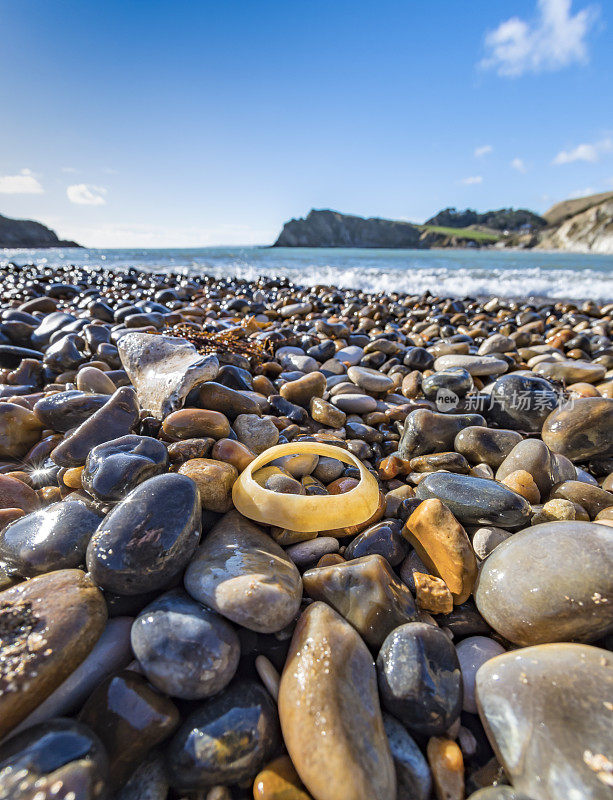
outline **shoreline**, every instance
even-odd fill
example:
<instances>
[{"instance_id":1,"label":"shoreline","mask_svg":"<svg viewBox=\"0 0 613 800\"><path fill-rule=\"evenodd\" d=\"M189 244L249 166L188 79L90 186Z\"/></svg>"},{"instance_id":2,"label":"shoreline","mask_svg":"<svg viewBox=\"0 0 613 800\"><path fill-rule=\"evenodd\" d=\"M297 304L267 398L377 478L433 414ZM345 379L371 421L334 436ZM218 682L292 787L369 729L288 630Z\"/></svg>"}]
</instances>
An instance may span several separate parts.
<instances>
[{"instance_id":1,"label":"shoreline","mask_svg":"<svg viewBox=\"0 0 613 800\"><path fill-rule=\"evenodd\" d=\"M257 252L257 246L238 247L222 248L152 250L112 248L102 249L82 248L93 259L76 264L64 261L44 265L45 269L57 270L59 275L71 270L112 271L123 273L131 271L151 275L158 275L160 279L180 280L188 276L196 280L217 281L222 277L251 284L261 279L286 282L302 290L309 286L300 276L299 261L288 260L286 274L276 277L272 274L275 270L267 263L261 264L262 271L257 275L258 261L241 263L241 252L252 250ZM351 268L356 270L355 281L346 286L323 278L335 277L336 272L340 280L348 272L340 264L334 267L314 264L307 267L314 285L324 285L344 293L361 293L371 296L421 297L428 294L448 299L470 298L484 302L497 297L502 301L533 305L538 308L559 303L579 305L594 298L594 292L586 290L584 295L566 294L554 297L537 292L507 294L494 291L459 292L449 289L435 292L436 285L447 280L453 284L462 283L463 278L456 274L453 267L416 265L408 265L406 270L399 270L396 261L391 262L394 268L370 275L371 266L359 267L360 262L356 260ZM410 284L413 278L426 282L421 273L429 269L437 272L423 289L417 292L387 288L397 277L399 282ZM19 269L32 268L33 264L24 259L11 258L3 262L0 257L0 269L12 264ZM165 255L172 260L168 264L142 263L144 253L162 259ZM192 253L192 261L177 265L172 263L174 253ZM473 265L475 274L464 279L480 284L489 280L478 272L481 266ZM39 251L16 251L14 255L35 252L45 253L55 249L56 253L63 253L63 247ZM509 283L520 281L515 268L509 268ZM601 306L613 301L613 274L610 297L597 299ZM379 281L383 286L369 290L362 285L370 281ZM505 289L504 269L499 276L499 288ZM122 256L123 262L104 261L115 255ZM594 254L599 268L605 256ZM335 248L339 252L352 253L351 249ZM565 264L556 269L571 271ZM546 280L548 272L544 270L542 280ZM202 258L203 262L197 264L194 258ZM313 253L319 252L319 248L310 248ZM427 251L405 251L422 254ZM596 280L597 271L589 280ZM363 250L357 251L361 255L369 252ZM224 259L229 259L229 263L224 267ZM285 248L290 251L296 248Z\"/></svg>"}]
</instances>

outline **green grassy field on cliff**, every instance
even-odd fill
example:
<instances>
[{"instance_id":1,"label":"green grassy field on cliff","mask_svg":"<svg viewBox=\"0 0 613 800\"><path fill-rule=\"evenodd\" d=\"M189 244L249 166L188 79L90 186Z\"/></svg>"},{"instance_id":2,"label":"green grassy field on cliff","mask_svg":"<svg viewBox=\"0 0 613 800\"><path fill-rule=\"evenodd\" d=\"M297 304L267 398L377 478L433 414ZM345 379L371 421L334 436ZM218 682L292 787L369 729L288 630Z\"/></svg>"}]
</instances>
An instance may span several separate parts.
<instances>
[{"instance_id":1,"label":"green grassy field on cliff","mask_svg":"<svg viewBox=\"0 0 613 800\"><path fill-rule=\"evenodd\" d=\"M425 225L420 227L424 230L465 239L470 239L479 242L497 242L501 237L495 234L480 231L469 228L459 228Z\"/></svg>"}]
</instances>

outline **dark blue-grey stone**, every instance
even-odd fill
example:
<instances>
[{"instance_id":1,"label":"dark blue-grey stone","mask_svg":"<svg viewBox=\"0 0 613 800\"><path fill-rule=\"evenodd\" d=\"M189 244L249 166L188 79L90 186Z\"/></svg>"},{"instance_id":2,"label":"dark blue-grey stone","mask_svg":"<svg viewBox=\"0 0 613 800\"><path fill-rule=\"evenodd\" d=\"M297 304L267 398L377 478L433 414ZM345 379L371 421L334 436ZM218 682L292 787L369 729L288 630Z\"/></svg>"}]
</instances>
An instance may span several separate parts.
<instances>
[{"instance_id":1,"label":"dark blue-grey stone","mask_svg":"<svg viewBox=\"0 0 613 800\"><path fill-rule=\"evenodd\" d=\"M169 461L167 447L160 441L150 437L131 434L95 446L88 455L81 479L83 487L91 494L103 500L118 500L142 482L166 471Z\"/></svg>"},{"instance_id":2,"label":"dark blue-grey stone","mask_svg":"<svg viewBox=\"0 0 613 800\"><path fill-rule=\"evenodd\" d=\"M380 693L383 707L407 726L413 732L429 736L441 736L460 715L463 697L461 671L454 645L443 631L436 627L424 623L412 622L400 626L390 633L384 642L377 658L377 670Z\"/></svg>"},{"instance_id":3,"label":"dark blue-grey stone","mask_svg":"<svg viewBox=\"0 0 613 800\"><path fill-rule=\"evenodd\" d=\"M426 759L413 739L403 725L394 717L384 712L383 717L384 726L392 756L394 760L397 778L397 793L396 800L428 800L431 794L432 784L432 776Z\"/></svg>"},{"instance_id":4,"label":"dark blue-grey stone","mask_svg":"<svg viewBox=\"0 0 613 800\"><path fill-rule=\"evenodd\" d=\"M62 312L52 312L46 316L37 328L33 332L31 338L31 342L34 347L39 347L44 346L49 342L51 335L76 319L74 315Z\"/></svg>"},{"instance_id":5,"label":"dark blue-grey stone","mask_svg":"<svg viewBox=\"0 0 613 800\"><path fill-rule=\"evenodd\" d=\"M20 576L29 577L46 573L55 570L79 567L84 564L87 544L103 518L81 501L65 500L53 504L18 519L9 525L0 532L0 559L13 566Z\"/></svg>"},{"instance_id":6,"label":"dark blue-grey stone","mask_svg":"<svg viewBox=\"0 0 613 800\"><path fill-rule=\"evenodd\" d=\"M42 398L35 404L33 410L46 427L59 432L65 432L80 425L104 405L109 399L109 395L85 393L76 389L52 394Z\"/></svg>"},{"instance_id":7,"label":"dark blue-grey stone","mask_svg":"<svg viewBox=\"0 0 613 800\"><path fill-rule=\"evenodd\" d=\"M511 373L500 377L493 385L490 397L490 404L485 413L488 421L493 422L499 427L539 434L548 414L557 407L562 398L550 382L537 376L517 375Z\"/></svg>"},{"instance_id":8,"label":"dark blue-grey stone","mask_svg":"<svg viewBox=\"0 0 613 800\"><path fill-rule=\"evenodd\" d=\"M70 795L78 800L102 800L107 797L108 759L103 745L91 729L82 723L73 720L58 718L32 727L4 741L0 747L0 797L12 800L21 800L66 798Z\"/></svg>"},{"instance_id":9,"label":"dark blue-grey stone","mask_svg":"<svg viewBox=\"0 0 613 800\"><path fill-rule=\"evenodd\" d=\"M439 371L423 378L422 385L423 394L429 399L435 400L439 389L446 389L452 391L459 397L463 397L471 391L474 385L472 377L466 369L457 367Z\"/></svg>"},{"instance_id":10,"label":"dark blue-grey stone","mask_svg":"<svg viewBox=\"0 0 613 800\"><path fill-rule=\"evenodd\" d=\"M43 356L42 352L25 347L21 347L11 344L6 344L0 343L0 368L7 368L12 369L18 367L23 359L29 358L31 359L42 360Z\"/></svg>"},{"instance_id":11,"label":"dark blue-grey stone","mask_svg":"<svg viewBox=\"0 0 613 800\"><path fill-rule=\"evenodd\" d=\"M240 655L239 639L233 627L221 616L191 599L183 590L177 589L164 594L146 607L132 625L131 642L134 653L148 680L165 694L188 700L202 699L215 694L225 688L235 674Z\"/></svg>"},{"instance_id":12,"label":"dark blue-grey stone","mask_svg":"<svg viewBox=\"0 0 613 800\"><path fill-rule=\"evenodd\" d=\"M496 481L460 474L439 472L430 474L419 483L415 496L421 500L437 498L446 505L463 525L492 524L502 527L516 527L529 524L531 508L527 500Z\"/></svg>"},{"instance_id":13,"label":"dark blue-grey stone","mask_svg":"<svg viewBox=\"0 0 613 800\"><path fill-rule=\"evenodd\" d=\"M106 516L91 539L87 551L87 567L96 583L104 589L114 593L132 595L164 587L183 570L197 547L201 524L201 507L199 493L195 483L187 476L170 473L151 478L138 486Z\"/></svg>"},{"instance_id":14,"label":"dark blue-grey stone","mask_svg":"<svg viewBox=\"0 0 613 800\"><path fill-rule=\"evenodd\" d=\"M485 419L479 414L450 414L434 412L427 409L415 409L406 417L398 449L399 457L406 459L421 455L452 450L454 440L459 431L468 426L485 426Z\"/></svg>"},{"instance_id":15,"label":"dark blue-grey stone","mask_svg":"<svg viewBox=\"0 0 613 800\"><path fill-rule=\"evenodd\" d=\"M62 372L76 369L78 366L86 361L86 355L78 349L78 344L79 336L73 332L62 337L49 346L45 353L44 362L47 367L55 372Z\"/></svg>"},{"instance_id":16,"label":"dark blue-grey stone","mask_svg":"<svg viewBox=\"0 0 613 800\"><path fill-rule=\"evenodd\" d=\"M135 391L130 387L120 387L107 401L103 406L86 420L54 449L51 454L52 459L57 465L69 467L83 465L90 451L97 445L130 433L139 421L139 408Z\"/></svg>"},{"instance_id":17,"label":"dark blue-grey stone","mask_svg":"<svg viewBox=\"0 0 613 800\"><path fill-rule=\"evenodd\" d=\"M197 790L220 784L224 785L240 783L252 779L267 761L275 754L280 743L280 732L276 704L262 685L253 681L239 681L204 703L189 716L170 742L166 750L166 761L171 785L178 790Z\"/></svg>"},{"instance_id":18,"label":"dark blue-grey stone","mask_svg":"<svg viewBox=\"0 0 613 800\"><path fill-rule=\"evenodd\" d=\"M401 563L407 554L409 549L408 541L401 534L403 523L399 520L387 519L370 527L360 534L348 544L343 556L347 561L369 555L379 554L385 558L391 566L396 566Z\"/></svg>"}]
</instances>

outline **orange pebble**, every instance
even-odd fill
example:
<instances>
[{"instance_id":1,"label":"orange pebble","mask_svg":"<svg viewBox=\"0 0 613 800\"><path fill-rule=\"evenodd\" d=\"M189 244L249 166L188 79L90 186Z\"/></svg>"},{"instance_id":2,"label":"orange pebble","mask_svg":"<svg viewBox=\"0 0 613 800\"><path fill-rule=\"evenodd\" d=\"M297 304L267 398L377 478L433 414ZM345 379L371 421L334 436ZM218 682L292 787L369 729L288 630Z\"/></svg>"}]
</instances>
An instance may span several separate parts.
<instances>
[{"instance_id":1,"label":"orange pebble","mask_svg":"<svg viewBox=\"0 0 613 800\"><path fill-rule=\"evenodd\" d=\"M304 787L289 757L284 755L277 758L266 766L256 777L253 786L253 792L254 800L312 800Z\"/></svg>"},{"instance_id":2,"label":"orange pebble","mask_svg":"<svg viewBox=\"0 0 613 800\"><path fill-rule=\"evenodd\" d=\"M512 472L504 478L501 482L511 490L519 494L531 503L535 504L540 502L540 492L531 474L524 470L519 469Z\"/></svg>"},{"instance_id":3,"label":"orange pebble","mask_svg":"<svg viewBox=\"0 0 613 800\"><path fill-rule=\"evenodd\" d=\"M83 466L76 467L67 469L63 476L63 483L68 487L74 489L78 489L82 488L81 476L84 468Z\"/></svg>"},{"instance_id":4,"label":"orange pebble","mask_svg":"<svg viewBox=\"0 0 613 800\"><path fill-rule=\"evenodd\" d=\"M455 741L441 737L433 737L428 741L427 750L427 757L433 775L436 797L440 800L464 800L464 768L462 752Z\"/></svg>"},{"instance_id":5,"label":"orange pebble","mask_svg":"<svg viewBox=\"0 0 613 800\"><path fill-rule=\"evenodd\" d=\"M599 397L600 393L596 387L591 384L583 382L570 384L566 389L573 394L582 397Z\"/></svg>"}]
</instances>

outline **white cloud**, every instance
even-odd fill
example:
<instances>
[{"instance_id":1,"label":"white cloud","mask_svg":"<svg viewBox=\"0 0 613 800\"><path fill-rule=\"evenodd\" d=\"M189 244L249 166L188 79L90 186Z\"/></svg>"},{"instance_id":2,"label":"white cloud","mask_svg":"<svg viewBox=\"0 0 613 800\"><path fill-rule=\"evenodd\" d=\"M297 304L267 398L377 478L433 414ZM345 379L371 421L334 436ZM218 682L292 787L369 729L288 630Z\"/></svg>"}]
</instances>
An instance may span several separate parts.
<instances>
[{"instance_id":1,"label":"white cloud","mask_svg":"<svg viewBox=\"0 0 613 800\"><path fill-rule=\"evenodd\" d=\"M570 150L566 151L562 150L557 154L552 163L558 165L572 163L578 161L596 163L602 154L613 151L613 140L609 137L598 142L592 143L583 143Z\"/></svg>"},{"instance_id":2,"label":"white cloud","mask_svg":"<svg viewBox=\"0 0 613 800\"><path fill-rule=\"evenodd\" d=\"M514 169L523 174L527 173L527 166L521 158L516 157L510 162L510 166Z\"/></svg>"},{"instance_id":3,"label":"white cloud","mask_svg":"<svg viewBox=\"0 0 613 800\"><path fill-rule=\"evenodd\" d=\"M0 176L0 193L5 194L41 194L45 191L31 170L23 168L19 174Z\"/></svg>"},{"instance_id":4,"label":"white cloud","mask_svg":"<svg viewBox=\"0 0 613 800\"><path fill-rule=\"evenodd\" d=\"M475 148L474 153L475 158L479 158L489 154L493 152L493 147L490 145L485 145Z\"/></svg>"},{"instance_id":5,"label":"white cloud","mask_svg":"<svg viewBox=\"0 0 613 800\"><path fill-rule=\"evenodd\" d=\"M104 196L107 190L103 187L86 184L76 184L67 187L66 192L69 200L73 203L81 205L90 205L94 206L107 204Z\"/></svg>"},{"instance_id":6,"label":"white cloud","mask_svg":"<svg viewBox=\"0 0 613 800\"><path fill-rule=\"evenodd\" d=\"M592 195L596 193L595 189L591 187L587 187L583 189L577 190L568 194L568 199L573 199L585 197Z\"/></svg>"},{"instance_id":7,"label":"white cloud","mask_svg":"<svg viewBox=\"0 0 613 800\"><path fill-rule=\"evenodd\" d=\"M487 33L485 37L486 56L480 63L481 68L495 70L500 76L517 77L530 72L535 73L558 70L574 63L585 63L588 59L588 54L586 38L598 15L598 6L589 6L571 15L571 0L538 0L537 18L528 22L518 17L512 17L503 22L494 30Z\"/></svg>"},{"instance_id":8,"label":"white cloud","mask_svg":"<svg viewBox=\"0 0 613 800\"><path fill-rule=\"evenodd\" d=\"M466 185L471 185L480 184L484 181L482 176L470 176L461 180L461 184L462 183Z\"/></svg>"}]
</instances>

